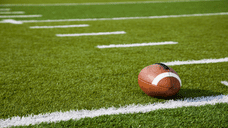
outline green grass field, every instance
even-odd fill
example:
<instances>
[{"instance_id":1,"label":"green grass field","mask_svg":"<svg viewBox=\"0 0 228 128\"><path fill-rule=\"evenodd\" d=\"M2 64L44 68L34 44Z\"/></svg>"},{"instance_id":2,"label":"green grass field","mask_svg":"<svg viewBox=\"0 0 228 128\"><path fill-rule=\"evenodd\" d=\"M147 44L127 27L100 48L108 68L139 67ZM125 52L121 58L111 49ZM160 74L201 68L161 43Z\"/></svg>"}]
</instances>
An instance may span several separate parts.
<instances>
[{"instance_id":1,"label":"green grass field","mask_svg":"<svg viewBox=\"0 0 228 128\"><path fill-rule=\"evenodd\" d=\"M227 117L228 111L227 113L228 104L217 104L215 105L208 105L201 107L187 107L175 109L168 109L155 111L143 114L144 113L130 114L122 114L118 115L104 116L93 118L85 118L78 121L71 120L67 121L63 121L56 123L43 123L39 125L31 126L27 126L30 127L41 127L39 128L48 127L54 127L52 128L61 127L97 127L101 128L112 127L136 127L134 128L143 127L147 128L156 127L160 128L169 127L218 127L222 128L223 127L227 127L227 121L228 121ZM20 127L19 125L18 128Z\"/></svg>"},{"instance_id":2,"label":"green grass field","mask_svg":"<svg viewBox=\"0 0 228 128\"><path fill-rule=\"evenodd\" d=\"M65 1L57 0L47 0L49 1L45 0L34 1L26 0L2 0L1 4L41 4L46 3L44 4L55 3L94 3L103 2L101 3L106 2L133 2L137 1L135 2L142 1L158 1L156 0L63 0ZM161 1L176 1L174 0L158 0ZM186 1L184 0L175 0L178 1ZM194 0L190 0L188 1L192 1Z\"/></svg>"},{"instance_id":3,"label":"green grass field","mask_svg":"<svg viewBox=\"0 0 228 128\"><path fill-rule=\"evenodd\" d=\"M210 13L223 12L227 12L228 10L227 6L228 2L226 1L212 1L210 2L181 2L159 3L151 3L143 4L145 3L133 4L120 4L112 5L114 4L104 5L93 5L87 6L89 5L71 6L15 6L9 7L13 10L18 11L26 11L26 14L41 14L44 16L37 18L33 18L34 19L40 19L38 20L47 19L69 19L80 18L78 19L87 18L105 18L122 17L126 17L149 16L153 16L170 15L193 14ZM32 18L21 18L20 19L28 20ZM15 19L19 19L19 18L15 18Z\"/></svg>"},{"instance_id":4,"label":"green grass field","mask_svg":"<svg viewBox=\"0 0 228 128\"><path fill-rule=\"evenodd\" d=\"M228 15L215 15L213 16L207 16L147 19L82 21L46 22L39 22L18 24L0 23L0 119L5 119L16 116L22 117L32 114L49 113L59 111L79 110L83 109L90 110L102 108L117 107L133 104L142 104L162 102L172 99L176 100L178 99L191 98L205 96L228 95L228 87L221 83L221 81L228 81L228 66L227 62L203 64L194 64L170 66L179 74L183 85L177 95L167 98L156 98L147 96L138 86L138 74L144 67L160 62L169 62L178 60L183 61L191 60L216 59L228 57ZM92 5L58 6L0 6L0 8L10 8L10 11L24 11L26 15L40 14L43 17L35 18L12 18L16 20L78 19L97 18L132 17L151 16L196 14L228 12L227 1L196 1L194 2L183 2L123 4ZM63 121L56 123L43 123L29 126L31 127L149 127L228 127L227 123L228 107L227 103L222 104L210 105L195 107L184 107L176 109L169 109L152 111L148 113L143 113L112 115L108 115L92 118L85 118L78 120ZM118 44L127 44L151 42L163 42L166 41L175 41L179 44L152 46L100 49L95 46L101 45ZM116 31L125 31L127 34L117 35L84 36L74 37L57 37L56 34L88 33L97 32L113 32ZM74 25L72 24L88 24L88 27L74 28L30 29L30 26ZM118 2L118 0L106 0L94 1L90 0L64 1L57 1L47 0L38 2L32 1L36 4L45 3ZM32 2L25 0L21 1L15 0L3 0L0 4L26 4ZM0 21L6 19L10 18L0 18Z\"/></svg>"}]
</instances>

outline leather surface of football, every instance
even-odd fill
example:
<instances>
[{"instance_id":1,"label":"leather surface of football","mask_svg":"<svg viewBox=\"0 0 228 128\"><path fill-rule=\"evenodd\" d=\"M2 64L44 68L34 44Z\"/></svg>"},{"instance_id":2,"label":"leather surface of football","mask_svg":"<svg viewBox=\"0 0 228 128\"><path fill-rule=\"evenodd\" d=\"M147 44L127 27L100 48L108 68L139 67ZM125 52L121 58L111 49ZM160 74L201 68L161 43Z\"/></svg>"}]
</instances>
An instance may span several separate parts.
<instances>
[{"instance_id":1,"label":"leather surface of football","mask_svg":"<svg viewBox=\"0 0 228 128\"><path fill-rule=\"evenodd\" d=\"M179 75L171 68L161 63L155 63L155 64L148 66L141 70L141 71L138 76L138 83L141 89L149 96L155 97L156 96L166 97L174 95L178 93L180 89L181 85L181 81Z\"/></svg>"}]
</instances>

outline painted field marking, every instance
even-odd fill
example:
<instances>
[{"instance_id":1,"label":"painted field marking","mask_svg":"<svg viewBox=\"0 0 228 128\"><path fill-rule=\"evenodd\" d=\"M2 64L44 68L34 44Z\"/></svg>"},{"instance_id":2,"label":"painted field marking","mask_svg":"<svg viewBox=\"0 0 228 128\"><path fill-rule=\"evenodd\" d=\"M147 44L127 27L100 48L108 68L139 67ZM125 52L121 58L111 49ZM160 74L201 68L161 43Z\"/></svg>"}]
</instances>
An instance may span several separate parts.
<instances>
[{"instance_id":1,"label":"painted field marking","mask_svg":"<svg viewBox=\"0 0 228 128\"><path fill-rule=\"evenodd\" d=\"M149 19L164 18L171 18L184 17L199 16L205 16L220 15L228 15L228 12L223 12L219 13L210 13L200 14L196 14L180 15L170 15L160 16L156 16L140 17L127 17L111 18L97 18L81 19L71 19L55 20L25 20L23 21L22 19L22 22L26 23L33 22L58 22L73 21L92 21L107 20L122 20L137 19Z\"/></svg>"},{"instance_id":2,"label":"painted field marking","mask_svg":"<svg viewBox=\"0 0 228 128\"><path fill-rule=\"evenodd\" d=\"M90 25L86 24L82 24L78 25L64 25L50 26L30 26L31 29L36 29L49 28L66 28L79 27L87 27Z\"/></svg>"},{"instance_id":3,"label":"painted field marking","mask_svg":"<svg viewBox=\"0 0 228 128\"><path fill-rule=\"evenodd\" d=\"M14 24L23 24L23 22L14 20L12 19L4 19L2 22Z\"/></svg>"},{"instance_id":4,"label":"painted field marking","mask_svg":"<svg viewBox=\"0 0 228 128\"><path fill-rule=\"evenodd\" d=\"M125 17L109 18L96 18L80 19L67 19L51 20L20 20L19 22L25 23L29 23L44 22L62 22L79 21L99 21L103 20L101 21L110 20L126 20L143 19L151 19L168 18L173 18L186 17L203 16L207 16L224 15L228 15L228 12L222 12L218 13L211 13L197 14L193 14L177 15L171 15L155 16L139 17ZM2 21L0 21L0 23L6 23L8 22Z\"/></svg>"},{"instance_id":5,"label":"painted field marking","mask_svg":"<svg viewBox=\"0 0 228 128\"><path fill-rule=\"evenodd\" d=\"M126 32L122 31L118 31L114 32L105 32L91 33L84 33L70 34L56 34L56 36L61 37L77 36L92 36L101 35L105 35L120 34L126 34Z\"/></svg>"},{"instance_id":6,"label":"painted field marking","mask_svg":"<svg viewBox=\"0 0 228 128\"><path fill-rule=\"evenodd\" d=\"M199 64L212 63L227 62L228 62L228 57L224 58L216 59L209 59L195 60L180 61L166 62L160 62L163 63L166 65L170 66L179 65L194 64Z\"/></svg>"},{"instance_id":7,"label":"painted field marking","mask_svg":"<svg viewBox=\"0 0 228 128\"><path fill-rule=\"evenodd\" d=\"M22 117L22 118L18 116L6 119L0 119L0 127L6 127L23 125L24 126L39 124L43 122L52 123L50 122L66 121L71 120L69 119L78 120L84 118L89 117L91 118L100 116L105 115L121 114L138 113L140 112L145 113L156 110L163 109L173 109L183 107L195 106L196 107L207 105L214 105L218 103L228 103L228 95L219 95L217 96L211 96L203 97L205 96L200 97L190 98L186 98L182 100L175 100L177 101L171 100L167 101L164 103L158 103L143 105L140 104L136 105L134 104L118 108L112 107L107 109L103 108L96 110L72 110L65 112L56 112L43 114L35 115L29 115L25 117Z\"/></svg>"},{"instance_id":8,"label":"painted field marking","mask_svg":"<svg viewBox=\"0 0 228 128\"><path fill-rule=\"evenodd\" d=\"M5 16L0 16L0 18L24 18L37 17L42 17L42 15L3 15Z\"/></svg>"},{"instance_id":9,"label":"painted field marking","mask_svg":"<svg viewBox=\"0 0 228 128\"><path fill-rule=\"evenodd\" d=\"M157 42L143 43L128 44L117 44L103 45L98 45L97 48L112 48L127 47L133 47L146 46L161 45L172 44L176 44L179 42L166 41L164 42Z\"/></svg>"},{"instance_id":10,"label":"painted field marking","mask_svg":"<svg viewBox=\"0 0 228 128\"><path fill-rule=\"evenodd\" d=\"M85 5L105 5L116 4L114 5L119 4L139 4L154 3L165 3L180 2L198 2L203 1L201 2L214 1L223 1L221 0L178 0L176 1L140 1L136 2L138 1L134 2L110 2L96 3L98 2L94 3L64 3L48 4L1 4L0 6L70 6Z\"/></svg>"},{"instance_id":11,"label":"painted field marking","mask_svg":"<svg viewBox=\"0 0 228 128\"><path fill-rule=\"evenodd\" d=\"M227 86L228 86L228 82L226 81L221 81L221 83Z\"/></svg>"},{"instance_id":12,"label":"painted field marking","mask_svg":"<svg viewBox=\"0 0 228 128\"><path fill-rule=\"evenodd\" d=\"M0 12L0 14L24 14L26 12L20 11L15 11L11 12Z\"/></svg>"},{"instance_id":13,"label":"painted field marking","mask_svg":"<svg viewBox=\"0 0 228 128\"><path fill-rule=\"evenodd\" d=\"M10 8L0 8L0 11L10 11Z\"/></svg>"}]
</instances>

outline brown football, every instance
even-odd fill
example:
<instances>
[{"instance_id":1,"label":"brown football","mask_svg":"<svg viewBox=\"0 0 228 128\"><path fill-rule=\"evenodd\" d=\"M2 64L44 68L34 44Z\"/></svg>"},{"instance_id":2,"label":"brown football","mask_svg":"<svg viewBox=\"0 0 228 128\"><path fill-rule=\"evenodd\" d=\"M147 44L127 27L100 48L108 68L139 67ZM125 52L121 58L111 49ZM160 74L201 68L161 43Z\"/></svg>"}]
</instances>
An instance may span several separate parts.
<instances>
[{"instance_id":1,"label":"brown football","mask_svg":"<svg viewBox=\"0 0 228 128\"><path fill-rule=\"evenodd\" d=\"M169 67L164 64L160 63L155 63L155 64L148 66L141 70L141 71L138 76L138 83L140 87L148 96L155 97L157 96L166 97L174 95L178 93L180 89L181 85L181 80L179 76L173 69Z\"/></svg>"}]
</instances>

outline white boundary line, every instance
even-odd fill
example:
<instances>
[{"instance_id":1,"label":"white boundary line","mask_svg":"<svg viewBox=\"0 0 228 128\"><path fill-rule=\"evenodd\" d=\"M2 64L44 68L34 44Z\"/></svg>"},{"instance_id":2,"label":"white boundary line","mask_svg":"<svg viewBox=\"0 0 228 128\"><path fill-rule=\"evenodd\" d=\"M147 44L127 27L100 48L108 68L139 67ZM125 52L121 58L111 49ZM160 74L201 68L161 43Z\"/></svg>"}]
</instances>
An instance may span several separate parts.
<instances>
[{"instance_id":1,"label":"white boundary line","mask_svg":"<svg viewBox=\"0 0 228 128\"><path fill-rule=\"evenodd\" d=\"M140 105L140 104L136 105L134 104L118 108L112 107L107 109L103 108L96 110L72 110L65 112L56 112L43 114L35 115L29 115L26 117L22 117L22 118L18 116L6 119L0 119L0 127L6 127L23 125L24 126L39 124L43 122L48 122L48 123L52 122L65 121L71 120L69 119L78 120L84 118L89 117L91 118L100 116L105 115L121 114L138 113L140 112L145 113L156 110L163 109L173 109L183 107L195 106L196 107L207 105L214 105L218 103L228 103L228 95L220 95L216 96L210 96L204 97L188 98L181 100L176 100L178 101L171 100L167 101L164 103L157 103L144 105Z\"/></svg>"},{"instance_id":2,"label":"white boundary line","mask_svg":"<svg viewBox=\"0 0 228 128\"><path fill-rule=\"evenodd\" d=\"M154 3L165 3L180 2L199 2L203 1L201 2L214 1L223 1L221 0L177 0L175 1L144 1L128 2L109 2L97 3L99 2L95 3L62 3L46 4L0 4L0 6L71 6L86 5L105 5L116 4L114 5L119 4L139 4Z\"/></svg>"},{"instance_id":3,"label":"white boundary line","mask_svg":"<svg viewBox=\"0 0 228 128\"><path fill-rule=\"evenodd\" d=\"M104 20L102 21L109 20L124 20L141 19L150 19L167 18L174 18L185 17L202 16L207 16L224 15L228 15L228 12L222 12L218 13L213 13L197 14L192 14L176 15L171 15L155 16L139 17L125 17L109 18L96 18L80 19L66 19L50 20L18 20L17 22L25 23L29 23L44 22L62 22L79 21L99 21ZM0 21L0 23L10 23L4 20L2 21Z\"/></svg>"},{"instance_id":4,"label":"white boundary line","mask_svg":"<svg viewBox=\"0 0 228 128\"><path fill-rule=\"evenodd\" d=\"M120 34L126 34L126 32L124 31L117 31L113 32L105 32L91 33L84 33L70 34L56 34L56 36L61 37L77 36L88 36L101 35L105 35Z\"/></svg>"},{"instance_id":5,"label":"white boundary line","mask_svg":"<svg viewBox=\"0 0 228 128\"><path fill-rule=\"evenodd\" d=\"M10 11L10 8L0 8L0 11Z\"/></svg>"},{"instance_id":6,"label":"white boundary line","mask_svg":"<svg viewBox=\"0 0 228 128\"><path fill-rule=\"evenodd\" d=\"M0 14L24 14L26 12L22 11L16 11L12 12L0 12Z\"/></svg>"},{"instance_id":7,"label":"white boundary line","mask_svg":"<svg viewBox=\"0 0 228 128\"><path fill-rule=\"evenodd\" d=\"M78 25L64 25L50 26L30 26L31 29L39 29L42 28L40 29L45 28L66 28L79 27L87 27L90 25L86 24L82 24Z\"/></svg>"},{"instance_id":8,"label":"white boundary line","mask_svg":"<svg viewBox=\"0 0 228 128\"><path fill-rule=\"evenodd\" d=\"M221 81L221 83L227 86L228 86L228 82L226 81Z\"/></svg>"},{"instance_id":9,"label":"white boundary line","mask_svg":"<svg viewBox=\"0 0 228 128\"><path fill-rule=\"evenodd\" d=\"M209 59L195 60L181 61L166 62L160 62L163 63L166 65L170 66L179 65L194 64L199 64L212 63L227 62L228 62L228 57L224 58L216 59Z\"/></svg>"},{"instance_id":10,"label":"white boundary line","mask_svg":"<svg viewBox=\"0 0 228 128\"><path fill-rule=\"evenodd\" d=\"M161 45L172 44L176 44L179 42L166 41L164 42L157 42L143 43L128 44L117 44L103 45L98 45L97 48L112 48L127 47L131 47L146 46Z\"/></svg>"},{"instance_id":11,"label":"white boundary line","mask_svg":"<svg viewBox=\"0 0 228 128\"><path fill-rule=\"evenodd\" d=\"M42 15L3 15L5 16L0 16L0 18L24 18L37 17L42 17Z\"/></svg>"}]
</instances>

